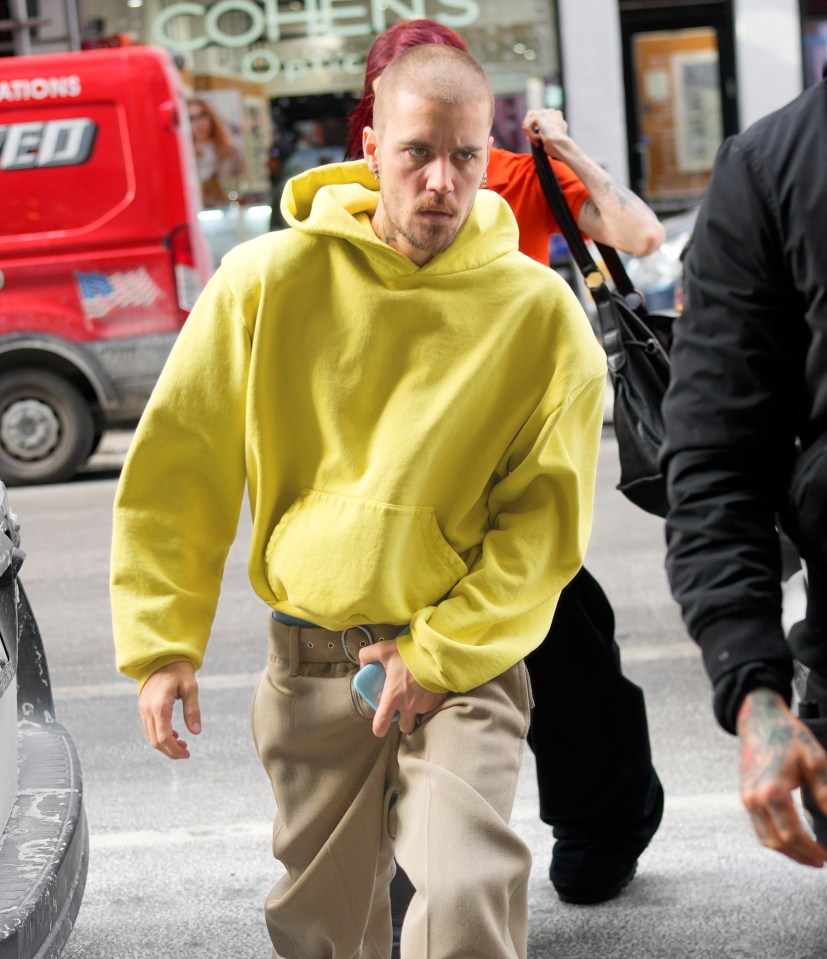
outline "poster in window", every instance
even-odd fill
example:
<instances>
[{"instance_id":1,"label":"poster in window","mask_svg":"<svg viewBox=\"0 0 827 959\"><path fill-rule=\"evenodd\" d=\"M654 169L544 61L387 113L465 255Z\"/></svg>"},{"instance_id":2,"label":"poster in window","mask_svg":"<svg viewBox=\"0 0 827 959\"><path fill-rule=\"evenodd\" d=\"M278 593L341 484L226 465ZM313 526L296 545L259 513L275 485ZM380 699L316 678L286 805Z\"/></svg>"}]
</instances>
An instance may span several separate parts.
<instances>
[{"instance_id":1,"label":"poster in window","mask_svg":"<svg viewBox=\"0 0 827 959\"><path fill-rule=\"evenodd\" d=\"M229 203L231 193L238 193L239 179L246 169L243 133L243 106L240 91L232 89L199 91L188 99L188 111L204 205L208 207Z\"/></svg>"},{"instance_id":2,"label":"poster in window","mask_svg":"<svg viewBox=\"0 0 827 959\"><path fill-rule=\"evenodd\" d=\"M633 39L640 137L638 145L642 160L644 196L657 210L679 209L692 203L702 196L711 173L712 165L723 135L723 113L719 74L719 57L716 31L712 27L640 33Z\"/></svg>"}]
</instances>

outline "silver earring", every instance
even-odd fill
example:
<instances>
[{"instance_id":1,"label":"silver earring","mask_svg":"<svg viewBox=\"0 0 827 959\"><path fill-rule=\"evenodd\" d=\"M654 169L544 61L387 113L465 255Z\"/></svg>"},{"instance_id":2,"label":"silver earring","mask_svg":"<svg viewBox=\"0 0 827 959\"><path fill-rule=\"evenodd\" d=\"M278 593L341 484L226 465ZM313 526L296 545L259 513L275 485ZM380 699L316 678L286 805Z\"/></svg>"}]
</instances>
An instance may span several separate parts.
<instances>
[{"instance_id":1,"label":"silver earring","mask_svg":"<svg viewBox=\"0 0 827 959\"><path fill-rule=\"evenodd\" d=\"M481 183L481 188L484 188L483 189L487 187L487 171L485 171L482 178Z\"/></svg>"},{"instance_id":2,"label":"silver earring","mask_svg":"<svg viewBox=\"0 0 827 959\"><path fill-rule=\"evenodd\" d=\"M372 171L375 179L378 180L380 179L380 172L378 168L378 167Z\"/></svg>"}]
</instances>

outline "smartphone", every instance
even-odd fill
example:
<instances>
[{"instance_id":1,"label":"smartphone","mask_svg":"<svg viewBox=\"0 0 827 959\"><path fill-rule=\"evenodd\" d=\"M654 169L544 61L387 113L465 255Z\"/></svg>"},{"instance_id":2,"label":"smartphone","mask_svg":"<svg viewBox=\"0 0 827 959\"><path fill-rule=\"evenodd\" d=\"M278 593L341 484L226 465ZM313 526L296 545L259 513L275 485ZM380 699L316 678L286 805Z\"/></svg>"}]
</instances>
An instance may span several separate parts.
<instances>
[{"instance_id":1,"label":"smartphone","mask_svg":"<svg viewBox=\"0 0 827 959\"><path fill-rule=\"evenodd\" d=\"M379 697L383 688L386 675L384 667L380 663L374 662L361 667L353 677L353 686L359 695L375 710L377 709Z\"/></svg>"}]
</instances>

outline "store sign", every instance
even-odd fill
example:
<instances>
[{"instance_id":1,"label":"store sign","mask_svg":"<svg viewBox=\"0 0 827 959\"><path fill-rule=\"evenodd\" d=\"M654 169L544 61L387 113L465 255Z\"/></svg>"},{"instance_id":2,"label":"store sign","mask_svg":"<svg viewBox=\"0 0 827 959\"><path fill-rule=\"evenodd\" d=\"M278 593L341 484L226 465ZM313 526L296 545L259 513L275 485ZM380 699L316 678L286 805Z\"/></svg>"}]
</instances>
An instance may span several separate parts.
<instances>
[{"instance_id":1,"label":"store sign","mask_svg":"<svg viewBox=\"0 0 827 959\"><path fill-rule=\"evenodd\" d=\"M182 52L197 51L211 45L231 48L248 46L261 41L276 43L282 39L282 28L290 28L290 39L296 39L297 28L307 38L368 36L381 33L387 28L389 11L402 20L428 17L424 0L411 0L410 4L395 0L370 0L366 3L340 3L335 0L305 0L282 10L277 0L220 0L210 5L193 0L182 0L168 7L152 21L154 41L169 49ZM256 48L243 57L241 68L245 76L255 81L268 82L282 71L288 82L293 82L311 69L320 69L321 61L282 61L275 52L267 48ZM478 0L437 0L433 19L453 29L459 29L475 23L481 12ZM360 75L364 66L362 56L355 54L343 54L335 65L346 73ZM230 14L246 18L246 29L231 33L222 27L220 18ZM331 56L324 57L325 66L331 66Z\"/></svg>"}]
</instances>

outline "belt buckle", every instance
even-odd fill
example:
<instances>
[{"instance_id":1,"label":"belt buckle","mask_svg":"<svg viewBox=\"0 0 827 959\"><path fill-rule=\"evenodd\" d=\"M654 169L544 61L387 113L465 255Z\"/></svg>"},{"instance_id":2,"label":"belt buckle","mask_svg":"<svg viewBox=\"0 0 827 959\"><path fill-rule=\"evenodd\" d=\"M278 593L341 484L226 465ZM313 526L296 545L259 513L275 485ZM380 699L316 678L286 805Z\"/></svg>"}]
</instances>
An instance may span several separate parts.
<instances>
[{"instance_id":1,"label":"belt buckle","mask_svg":"<svg viewBox=\"0 0 827 959\"><path fill-rule=\"evenodd\" d=\"M349 650L347 637L349 632L354 629L359 630L366 636L368 642L360 641L360 648L373 644L377 641L366 627L362 625L357 625L345 629L341 631L341 644L347 660L356 665L361 666L358 656L355 657Z\"/></svg>"}]
</instances>

